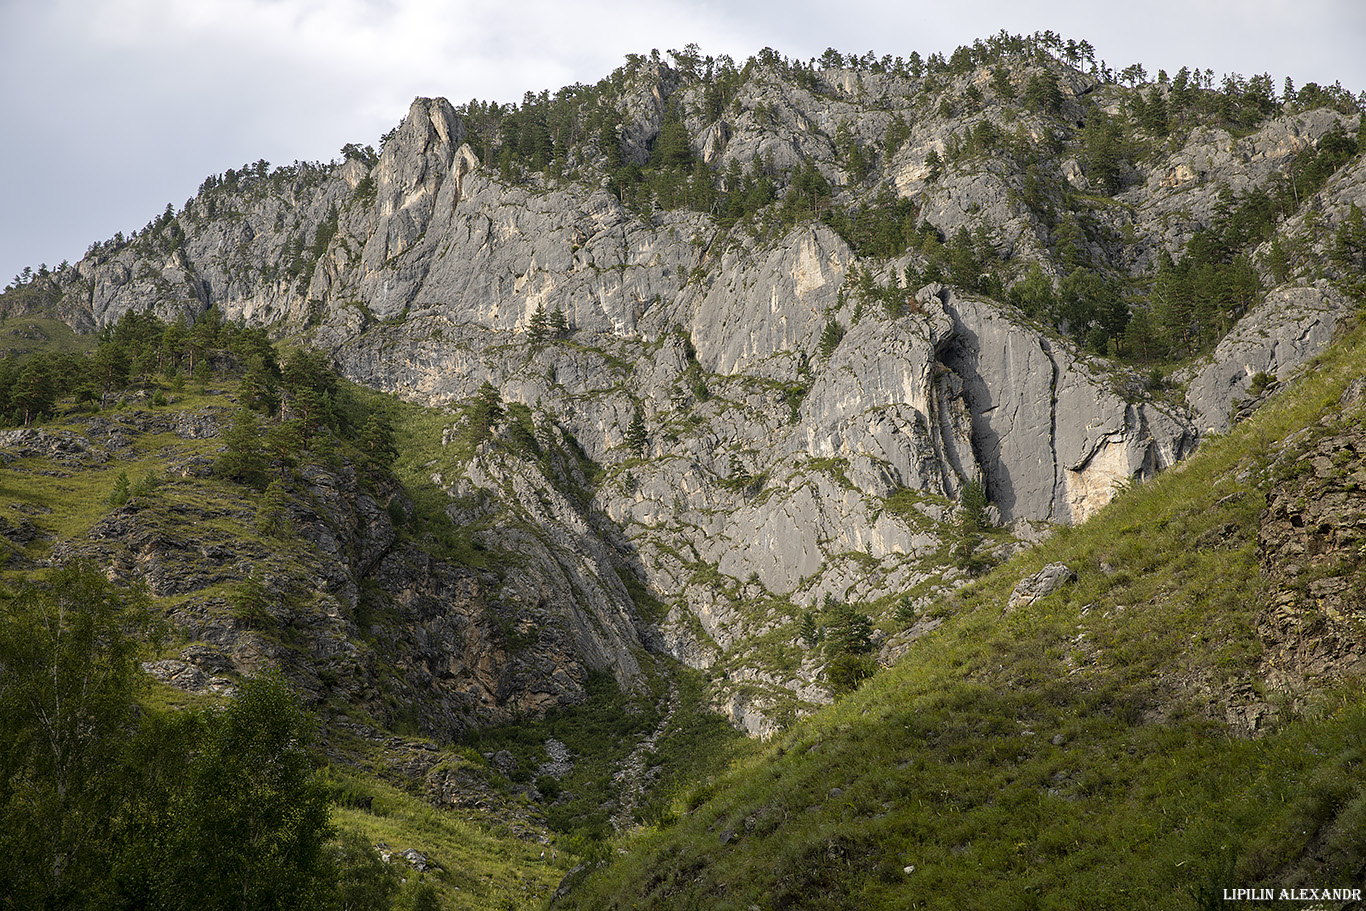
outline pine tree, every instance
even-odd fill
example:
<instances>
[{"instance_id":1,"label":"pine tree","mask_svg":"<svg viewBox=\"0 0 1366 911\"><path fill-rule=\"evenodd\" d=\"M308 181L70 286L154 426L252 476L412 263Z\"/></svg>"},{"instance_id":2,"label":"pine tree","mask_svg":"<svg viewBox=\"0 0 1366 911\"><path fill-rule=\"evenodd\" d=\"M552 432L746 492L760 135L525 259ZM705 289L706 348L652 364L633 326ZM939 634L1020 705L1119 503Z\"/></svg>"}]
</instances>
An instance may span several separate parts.
<instances>
[{"instance_id":1,"label":"pine tree","mask_svg":"<svg viewBox=\"0 0 1366 911\"><path fill-rule=\"evenodd\" d=\"M130 482L126 471L121 471L113 489L108 498L109 505L117 507L125 505L128 501L130 496Z\"/></svg>"},{"instance_id":2,"label":"pine tree","mask_svg":"<svg viewBox=\"0 0 1366 911\"><path fill-rule=\"evenodd\" d=\"M486 380L476 393L475 400L469 411L469 441L471 445L477 445L489 437L495 424L503 417L504 411L499 390Z\"/></svg>"},{"instance_id":3,"label":"pine tree","mask_svg":"<svg viewBox=\"0 0 1366 911\"><path fill-rule=\"evenodd\" d=\"M392 426L384 415L378 412L371 412L361 432L360 445L367 463L372 469L387 470L392 466L398 454L394 441Z\"/></svg>"},{"instance_id":4,"label":"pine tree","mask_svg":"<svg viewBox=\"0 0 1366 911\"><path fill-rule=\"evenodd\" d=\"M235 414L232 424L222 437L225 447L215 463L214 472L219 476L253 486L264 486L266 464L261 449L262 444L259 420L255 413L243 406Z\"/></svg>"},{"instance_id":5,"label":"pine tree","mask_svg":"<svg viewBox=\"0 0 1366 911\"><path fill-rule=\"evenodd\" d=\"M549 318L543 303L538 303L532 315L529 320L527 329L529 341L535 346L539 346L544 343L549 332Z\"/></svg>"},{"instance_id":6,"label":"pine tree","mask_svg":"<svg viewBox=\"0 0 1366 911\"><path fill-rule=\"evenodd\" d=\"M549 311L548 318L548 328L551 337L556 338L561 337L568 329L567 321L564 313L559 308L555 308Z\"/></svg>"},{"instance_id":7,"label":"pine tree","mask_svg":"<svg viewBox=\"0 0 1366 911\"><path fill-rule=\"evenodd\" d=\"M28 361L22 369L11 392L12 405L21 417L24 424L27 425L52 412L57 396L57 389L50 371L45 364L34 358Z\"/></svg>"},{"instance_id":8,"label":"pine tree","mask_svg":"<svg viewBox=\"0 0 1366 911\"><path fill-rule=\"evenodd\" d=\"M289 501L283 483L277 479L270 482L266 489L265 494L257 514L256 525L259 532L272 537L283 538L289 533L291 526L288 507Z\"/></svg>"},{"instance_id":9,"label":"pine tree","mask_svg":"<svg viewBox=\"0 0 1366 911\"><path fill-rule=\"evenodd\" d=\"M822 358L828 359L840 343L844 334L844 329L832 315L827 321L819 342L819 350Z\"/></svg>"},{"instance_id":10,"label":"pine tree","mask_svg":"<svg viewBox=\"0 0 1366 911\"><path fill-rule=\"evenodd\" d=\"M643 456L648 445L648 435L642 410L638 405L634 411L633 417L625 435L625 441L628 448L638 457Z\"/></svg>"}]
</instances>

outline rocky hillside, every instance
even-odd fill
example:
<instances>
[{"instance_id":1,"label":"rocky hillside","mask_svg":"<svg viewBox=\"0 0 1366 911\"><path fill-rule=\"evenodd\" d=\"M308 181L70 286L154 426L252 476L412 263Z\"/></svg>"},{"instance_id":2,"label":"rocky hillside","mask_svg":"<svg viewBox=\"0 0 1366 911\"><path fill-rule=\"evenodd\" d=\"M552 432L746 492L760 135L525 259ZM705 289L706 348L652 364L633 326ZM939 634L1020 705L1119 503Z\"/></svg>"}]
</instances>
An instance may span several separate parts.
<instances>
[{"instance_id":1,"label":"rocky hillside","mask_svg":"<svg viewBox=\"0 0 1366 911\"><path fill-rule=\"evenodd\" d=\"M1366 856L1360 818L1366 803L1363 751L1361 547L1361 428L1366 342L1359 325L1309 371L1248 403L1250 414L1226 435L1210 441L1178 469L1123 493L1083 525L1060 533L937 603L901 661L850 695L771 740L762 755L701 786L680 803L689 811L633 832L609 861L577 869L554 908L959 908L963 907L1126 908L1288 907L1297 901L1344 909L1360 907Z\"/></svg>"},{"instance_id":2,"label":"rocky hillside","mask_svg":"<svg viewBox=\"0 0 1366 911\"><path fill-rule=\"evenodd\" d=\"M1258 375L1281 376L1323 348L1358 288L1366 241L1360 210L1366 189L1357 101L1340 89L1310 86L1277 95L1267 76L1215 85L1199 72L1115 74L1055 36L998 36L945 57L784 59L768 49L741 65L688 50L631 59L597 85L527 95L520 106L420 98L378 148L348 144L340 162L272 167L264 161L210 177L191 201L168 209L135 236L94 244L85 258L9 290L6 312L47 311L86 331L110 326L130 310L190 321L209 310L325 349L345 377L447 411L449 422L434 433L424 476L448 496L447 511L504 569L489 597L563 617L589 618L571 638L584 663L634 680L636 642L710 672L719 706L753 734L767 735L829 697L825 654L801 628L833 626L840 605L855 605L874 620L872 642L893 658L906 611L1054 526L1085 520L1132 479L1146 479L1188 455L1208 431L1225 431ZM961 502L984 491L989 534L964 533ZM545 468L549 451L576 452L573 484ZM482 401L494 438L461 445ZM1192 356L1204 358L1170 380L1162 367Z\"/></svg>"}]
</instances>

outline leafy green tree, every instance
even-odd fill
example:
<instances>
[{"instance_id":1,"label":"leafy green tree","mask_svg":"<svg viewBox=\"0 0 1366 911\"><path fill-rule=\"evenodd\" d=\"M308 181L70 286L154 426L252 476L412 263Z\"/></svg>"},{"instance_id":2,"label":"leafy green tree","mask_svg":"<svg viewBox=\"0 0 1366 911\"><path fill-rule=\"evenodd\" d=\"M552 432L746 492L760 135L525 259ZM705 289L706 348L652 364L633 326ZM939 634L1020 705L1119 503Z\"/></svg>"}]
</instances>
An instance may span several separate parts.
<instances>
[{"instance_id":1,"label":"leafy green tree","mask_svg":"<svg viewBox=\"0 0 1366 911\"><path fill-rule=\"evenodd\" d=\"M170 378L178 371L180 358L185 345L186 328L182 319L175 323L167 325L163 332L159 345L158 354L160 372L165 378Z\"/></svg>"},{"instance_id":2,"label":"leafy green tree","mask_svg":"<svg viewBox=\"0 0 1366 911\"><path fill-rule=\"evenodd\" d=\"M270 609L271 604L278 599L267 586L265 580L258 574L254 572L235 586L228 597L234 620L247 628L256 629L267 629L277 625L277 619Z\"/></svg>"},{"instance_id":3,"label":"leafy green tree","mask_svg":"<svg viewBox=\"0 0 1366 911\"><path fill-rule=\"evenodd\" d=\"M397 869L383 859L363 834L350 829L342 831L331 848L332 860L336 868L336 894L333 906L337 911L382 911L392 906L394 897L400 887L400 877Z\"/></svg>"},{"instance_id":4,"label":"leafy green tree","mask_svg":"<svg viewBox=\"0 0 1366 911\"><path fill-rule=\"evenodd\" d=\"M884 145L888 159L895 155L909 138L911 134L910 127L898 112L889 123L884 134Z\"/></svg>"},{"instance_id":5,"label":"leafy green tree","mask_svg":"<svg viewBox=\"0 0 1366 911\"><path fill-rule=\"evenodd\" d=\"M1140 121L1144 129L1158 138L1165 138L1168 134L1170 127L1168 106L1161 93L1157 88L1153 88L1144 106Z\"/></svg>"},{"instance_id":6,"label":"leafy green tree","mask_svg":"<svg viewBox=\"0 0 1366 911\"><path fill-rule=\"evenodd\" d=\"M129 491L130 496L135 497L144 497L152 495L162 484L162 479L154 472L148 472L133 485Z\"/></svg>"},{"instance_id":7,"label":"leafy green tree","mask_svg":"<svg viewBox=\"0 0 1366 911\"><path fill-rule=\"evenodd\" d=\"M245 681L238 696L222 710L192 710L152 722L140 744L139 776L125 815L127 834L118 890L123 906L185 911L324 909L337 890L339 867L325 849L332 834L327 790L319 775L312 745L313 723L280 677L271 674Z\"/></svg>"},{"instance_id":8,"label":"leafy green tree","mask_svg":"<svg viewBox=\"0 0 1366 911\"><path fill-rule=\"evenodd\" d=\"M1139 356L1145 364L1151 359L1154 342L1154 334L1149 309L1145 307L1138 307L1133 310L1125 331L1125 342L1130 356Z\"/></svg>"},{"instance_id":9,"label":"leafy green tree","mask_svg":"<svg viewBox=\"0 0 1366 911\"><path fill-rule=\"evenodd\" d=\"M80 563L59 567L46 581L28 583L0 597L0 853L0 893L10 908L98 908L97 893L113 862L107 827L121 798L116 776L107 773L119 767L128 732L133 724L133 698L143 679L139 667L140 641L150 629L149 599L143 589L120 590L93 566Z\"/></svg>"},{"instance_id":10,"label":"leafy green tree","mask_svg":"<svg viewBox=\"0 0 1366 911\"><path fill-rule=\"evenodd\" d=\"M516 451L528 456L540 456L541 448L536 438L533 415L530 408L522 403L514 402L507 405L507 436L512 448Z\"/></svg>"},{"instance_id":11,"label":"leafy green tree","mask_svg":"<svg viewBox=\"0 0 1366 911\"><path fill-rule=\"evenodd\" d=\"M1057 308L1057 299L1051 279L1045 274L1037 262L1033 262L1022 279L1009 289L1008 300L1020 308L1028 315L1035 318L1052 317Z\"/></svg>"},{"instance_id":12,"label":"leafy green tree","mask_svg":"<svg viewBox=\"0 0 1366 911\"><path fill-rule=\"evenodd\" d=\"M969 232L965 226L960 226L947 248L949 265L955 283L967 290L977 290L982 276L982 265Z\"/></svg>"},{"instance_id":13,"label":"leafy green tree","mask_svg":"<svg viewBox=\"0 0 1366 911\"><path fill-rule=\"evenodd\" d=\"M177 840L183 874L195 890L199 908L289 908L303 905L318 888L326 868L320 861L330 831L328 794L314 766L311 722L282 679L270 676L248 681L228 709L213 718L182 801L187 824Z\"/></svg>"}]
</instances>

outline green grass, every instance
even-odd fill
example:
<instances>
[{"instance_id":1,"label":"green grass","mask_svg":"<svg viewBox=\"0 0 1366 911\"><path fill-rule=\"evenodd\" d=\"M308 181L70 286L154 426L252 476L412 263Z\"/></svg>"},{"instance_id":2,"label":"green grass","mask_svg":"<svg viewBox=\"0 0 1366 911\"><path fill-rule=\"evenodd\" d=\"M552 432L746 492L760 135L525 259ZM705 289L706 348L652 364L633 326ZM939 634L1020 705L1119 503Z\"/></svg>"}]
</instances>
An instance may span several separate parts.
<instances>
[{"instance_id":1,"label":"green grass","mask_svg":"<svg viewBox=\"0 0 1366 911\"><path fill-rule=\"evenodd\" d=\"M350 770L333 767L327 774L338 799L331 816L336 827L362 832L372 844L382 844L395 854L411 848L426 856L431 867L425 878L437 888L446 911L479 911L543 906L577 858L538 839L520 838L505 829L467 813L440 809L398 788ZM408 875L414 875L401 857L392 859ZM369 798L369 808L361 808L359 798Z\"/></svg>"},{"instance_id":2,"label":"green grass","mask_svg":"<svg viewBox=\"0 0 1366 911\"><path fill-rule=\"evenodd\" d=\"M82 353L95 349L95 336L77 334L65 323L56 319L36 317L14 317L0 320L0 351L6 356L23 356L37 352L52 354Z\"/></svg>"}]
</instances>

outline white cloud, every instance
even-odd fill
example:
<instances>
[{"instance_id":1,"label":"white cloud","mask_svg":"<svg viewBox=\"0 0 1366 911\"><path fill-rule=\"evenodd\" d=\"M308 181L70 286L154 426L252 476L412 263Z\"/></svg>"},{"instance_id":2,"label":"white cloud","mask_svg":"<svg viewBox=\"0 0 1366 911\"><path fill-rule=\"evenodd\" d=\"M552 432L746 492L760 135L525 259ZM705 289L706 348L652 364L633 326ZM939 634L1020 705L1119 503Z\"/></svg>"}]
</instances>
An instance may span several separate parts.
<instances>
[{"instance_id":1,"label":"white cloud","mask_svg":"<svg viewBox=\"0 0 1366 911\"><path fill-rule=\"evenodd\" d=\"M1091 41L1113 68L1141 61L1150 73L1186 65L1273 75L1366 88L1366 68L1357 47L1366 29L1366 6L1355 0L1154 0L1126 7L1080 0L841 1L665 0L647 5L616 0L493 2L429 0L0 0L0 120L9 131L0 147L0 279L27 264L78 257L90 241L137 228L172 200L180 204L209 173L257 160L329 159L346 142L373 142L401 118L416 95L444 95L457 104L475 97L517 103L524 93L602 79L629 54L697 44L708 54L743 58L766 46L804 60L831 46L845 52L903 55L941 51L1000 31L1026 33L1046 29Z\"/></svg>"}]
</instances>

